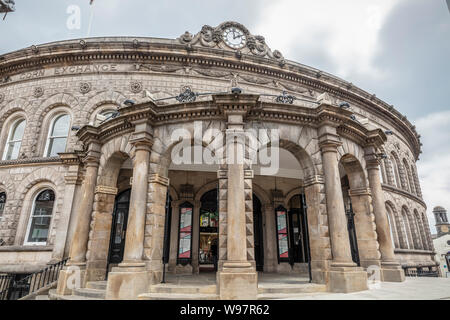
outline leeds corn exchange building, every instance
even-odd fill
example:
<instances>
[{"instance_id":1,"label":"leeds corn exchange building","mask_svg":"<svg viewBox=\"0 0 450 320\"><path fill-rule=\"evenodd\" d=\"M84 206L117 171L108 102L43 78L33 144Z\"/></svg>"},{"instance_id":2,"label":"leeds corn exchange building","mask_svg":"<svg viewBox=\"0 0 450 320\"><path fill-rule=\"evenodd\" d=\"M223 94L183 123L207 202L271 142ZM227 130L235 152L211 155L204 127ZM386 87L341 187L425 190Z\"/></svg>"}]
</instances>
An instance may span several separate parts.
<instances>
[{"instance_id":1,"label":"leeds corn exchange building","mask_svg":"<svg viewBox=\"0 0 450 320\"><path fill-rule=\"evenodd\" d=\"M307 290L346 292L366 290L371 279L400 282L412 271L433 272L437 270L426 212L415 163L421 152L420 137L406 117L378 98L335 76L301 64L285 60L280 52L269 48L263 37L253 35L239 23L227 22L215 27L205 26L196 35L186 32L176 39L114 37L64 41L34 46L0 56L0 273L4 282L21 280L28 294L44 287L38 282L47 268L60 276L44 283L55 287L49 294L57 300L84 294L107 299L155 299L178 293L178 289L194 282L199 298L246 299L264 298L272 284L282 284L287 278L292 292ZM4 284L1 289L4 294L11 286Z\"/></svg>"}]
</instances>

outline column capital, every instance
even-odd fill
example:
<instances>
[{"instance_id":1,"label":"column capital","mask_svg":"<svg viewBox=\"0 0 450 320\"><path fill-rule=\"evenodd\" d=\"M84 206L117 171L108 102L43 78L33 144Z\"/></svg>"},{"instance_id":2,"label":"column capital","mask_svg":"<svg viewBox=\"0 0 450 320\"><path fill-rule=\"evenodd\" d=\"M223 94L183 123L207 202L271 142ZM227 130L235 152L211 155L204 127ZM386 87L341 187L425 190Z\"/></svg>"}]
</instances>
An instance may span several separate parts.
<instances>
[{"instance_id":1,"label":"column capital","mask_svg":"<svg viewBox=\"0 0 450 320\"><path fill-rule=\"evenodd\" d=\"M366 161L366 166L367 170L379 170L380 163L381 163L379 155L376 153L376 149L375 148L371 146L364 149L365 153L364 157Z\"/></svg>"},{"instance_id":2,"label":"column capital","mask_svg":"<svg viewBox=\"0 0 450 320\"><path fill-rule=\"evenodd\" d=\"M324 177L320 175L315 175L304 179L304 183L303 184L305 188L316 184L324 184Z\"/></svg>"},{"instance_id":3,"label":"column capital","mask_svg":"<svg viewBox=\"0 0 450 320\"><path fill-rule=\"evenodd\" d=\"M114 187L106 186L105 186L100 185L95 188L95 193L100 193L104 194L117 195L118 193L118 189Z\"/></svg>"},{"instance_id":4,"label":"column capital","mask_svg":"<svg viewBox=\"0 0 450 320\"><path fill-rule=\"evenodd\" d=\"M153 144L153 129L151 125L146 118L145 119L133 122L135 126L135 132L131 136L129 142L134 146L136 150L145 150L150 151Z\"/></svg>"},{"instance_id":5,"label":"column capital","mask_svg":"<svg viewBox=\"0 0 450 320\"><path fill-rule=\"evenodd\" d=\"M155 183L163 185L168 187L170 182L169 178L155 173L151 174L149 176L148 182L151 183Z\"/></svg>"}]
</instances>

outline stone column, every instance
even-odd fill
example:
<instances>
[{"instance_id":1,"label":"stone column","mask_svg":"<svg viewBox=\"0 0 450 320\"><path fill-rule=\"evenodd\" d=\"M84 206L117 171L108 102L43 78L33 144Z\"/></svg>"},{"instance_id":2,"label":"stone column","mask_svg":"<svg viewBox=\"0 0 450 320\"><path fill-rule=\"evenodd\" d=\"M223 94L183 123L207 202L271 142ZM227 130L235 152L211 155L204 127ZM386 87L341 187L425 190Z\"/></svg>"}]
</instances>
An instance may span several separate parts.
<instances>
[{"instance_id":1,"label":"stone column","mask_svg":"<svg viewBox=\"0 0 450 320\"><path fill-rule=\"evenodd\" d=\"M172 213L170 233L170 244L169 265L168 270L175 273L177 262L177 254L179 231L179 220L180 216L179 207L182 201L172 201Z\"/></svg>"},{"instance_id":2,"label":"stone column","mask_svg":"<svg viewBox=\"0 0 450 320\"><path fill-rule=\"evenodd\" d=\"M263 240L264 248L264 272L275 272L277 268L278 263L277 254L277 239L275 221L275 211L274 207L271 203L263 204L262 211L265 217L265 236Z\"/></svg>"},{"instance_id":3,"label":"stone column","mask_svg":"<svg viewBox=\"0 0 450 320\"><path fill-rule=\"evenodd\" d=\"M331 247L329 235L329 228L327 224L327 218L326 195L324 182L322 176L310 176L304 180L304 186L307 209L309 244L311 261L312 281L315 283L326 284L327 282L329 267L329 262L332 258Z\"/></svg>"},{"instance_id":4,"label":"stone column","mask_svg":"<svg viewBox=\"0 0 450 320\"><path fill-rule=\"evenodd\" d=\"M74 210L74 199L76 191L76 188L80 183L79 173L80 163L78 156L72 153L66 153L64 154L60 154L64 164L68 166L68 171L64 178L65 178L65 183L63 207L63 212L58 223L55 242L52 255L52 264L61 261L64 257L64 252L67 252L66 243L69 231L69 223Z\"/></svg>"},{"instance_id":5,"label":"stone column","mask_svg":"<svg viewBox=\"0 0 450 320\"><path fill-rule=\"evenodd\" d=\"M366 160L369 183L372 194L372 203L375 217L376 229L378 237L379 248L381 255L382 281L401 282L405 280L404 272L399 263L396 261L394 251L390 230L389 222L385 206L385 202L379 174L379 161L374 148L370 147L366 149Z\"/></svg>"},{"instance_id":6,"label":"stone column","mask_svg":"<svg viewBox=\"0 0 450 320\"><path fill-rule=\"evenodd\" d=\"M147 200L149 169L149 162L152 143L152 129L150 125L146 120L135 122L135 131L129 142L133 145L135 151L133 165L133 180L130 199L130 204L126 237L123 261L109 273L106 294L106 299L136 299L138 295L147 291L149 281L145 263L143 260L145 221L147 208Z\"/></svg>"},{"instance_id":7,"label":"stone column","mask_svg":"<svg viewBox=\"0 0 450 320\"><path fill-rule=\"evenodd\" d=\"M76 219L77 223L70 249L70 259L65 268L60 272L57 289L57 293L61 295L67 295L72 293L73 287L70 282L74 275L74 271L79 271L79 283L82 284L85 282L86 268L86 257L89 234L95 189L96 185L98 171L101 145L96 141L91 141L88 145L88 149L87 154L83 161L86 172L84 178L82 185L80 203L76 215Z\"/></svg>"},{"instance_id":8,"label":"stone column","mask_svg":"<svg viewBox=\"0 0 450 320\"><path fill-rule=\"evenodd\" d=\"M251 180L254 173L250 170L244 170L245 146L245 134L243 129L244 117L248 110L247 102L253 104L257 101L254 96L245 96L241 97L237 96L224 96L220 98L224 104L223 109L227 117L228 128L226 132L226 170L219 170L219 181L220 199L224 198L224 192L226 192L226 232L227 236L226 243L226 259L217 275L220 299L237 299L241 300L256 299L257 295L257 274L254 263L248 261L247 248L251 246L250 239L247 239L247 224L248 214L252 215L251 205L247 211L248 203L252 198ZM226 190L222 184L225 177L227 178ZM216 101L220 99L216 97Z\"/></svg>"},{"instance_id":9,"label":"stone column","mask_svg":"<svg viewBox=\"0 0 450 320\"><path fill-rule=\"evenodd\" d=\"M352 292L356 291L367 290L367 274L362 268L358 268L352 260L350 248L349 236L347 228L347 219L345 213L341 183L338 165L337 149L341 144L340 139L336 132L335 124L331 122L324 122L319 129L319 145L321 149L322 155L323 168L325 177L325 186L328 217L328 223L330 235L332 254L333 258L329 274L329 288L331 292Z\"/></svg>"}]
</instances>

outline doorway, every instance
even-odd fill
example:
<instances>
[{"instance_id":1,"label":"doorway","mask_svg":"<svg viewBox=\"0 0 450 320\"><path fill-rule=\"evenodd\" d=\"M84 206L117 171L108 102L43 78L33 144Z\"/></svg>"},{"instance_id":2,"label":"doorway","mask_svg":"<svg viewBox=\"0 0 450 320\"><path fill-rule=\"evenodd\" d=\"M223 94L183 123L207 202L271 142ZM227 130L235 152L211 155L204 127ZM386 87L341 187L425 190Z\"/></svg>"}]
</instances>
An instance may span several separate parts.
<instances>
[{"instance_id":1,"label":"doorway","mask_svg":"<svg viewBox=\"0 0 450 320\"><path fill-rule=\"evenodd\" d=\"M261 202L257 196L253 193L253 210L254 244L255 257L256 269L258 271L263 271L264 267L264 256L263 233L262 209Z\"/></svg>"},{"instance_id":2,"label":"doorway","mask_svg":"<svg viewBox=\"0 0 450 320\"><path fill-rule=\"evenodd\" d=\"M309 261L308 254L308 240L307 229L306 208L303 196L299 194L292 197L289 202L290 208L288 217L289 221L289 241L290 249L289 262L292 266L295 263L305 263Z\"/></svg>"},{"instance_id":3,"label":"doorway","mask_svg":"<svg viewBox=\"0 0 450 320\"><path fill-rule=\"evenodd\" d=\"M114 207L112 223L111 232L110 248L109 249L108 266L114 264L118 264L122 262L124 252L129 209L131 188L120 193L116 197Z\"/></svg>"},{"instance_id":4,"label":"doorway","mask_svg":"<svg viewBox=\"0 0 450 320\"><path fill-rule=\"evenodd\" d=\"M218 203L218 194L216 189L206 192L201 198L201 203L199 224L199 271L217 271L218 253L219 222Z\"/></svg>"}]
</instances>

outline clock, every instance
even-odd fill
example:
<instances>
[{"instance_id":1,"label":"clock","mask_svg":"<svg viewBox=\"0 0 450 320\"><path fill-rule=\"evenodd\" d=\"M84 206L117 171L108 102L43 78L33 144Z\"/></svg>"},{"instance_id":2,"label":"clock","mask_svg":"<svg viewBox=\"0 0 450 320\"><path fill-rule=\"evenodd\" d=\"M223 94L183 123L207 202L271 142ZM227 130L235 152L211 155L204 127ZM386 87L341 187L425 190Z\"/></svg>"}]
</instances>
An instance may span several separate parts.
<instances>
[{"instance_id":1,"label":"clock","mask_svg":"<svg viewBox=\"0 0 450 320\"><path fill-rule=\"evenodd\" d=\"M245 34L242 30L237 27L230 26L230 27L225 28L223 32L223 39L226 44L230 47L234 49L239 49L243 48L246 44L247 40L247 38Z\"/></svg>"}]
</instances>

